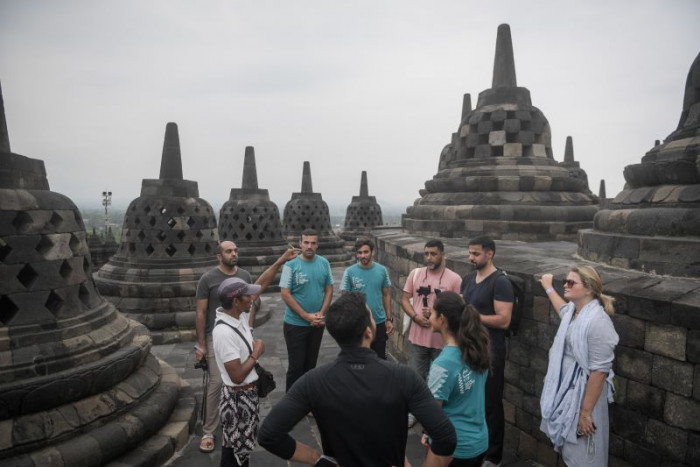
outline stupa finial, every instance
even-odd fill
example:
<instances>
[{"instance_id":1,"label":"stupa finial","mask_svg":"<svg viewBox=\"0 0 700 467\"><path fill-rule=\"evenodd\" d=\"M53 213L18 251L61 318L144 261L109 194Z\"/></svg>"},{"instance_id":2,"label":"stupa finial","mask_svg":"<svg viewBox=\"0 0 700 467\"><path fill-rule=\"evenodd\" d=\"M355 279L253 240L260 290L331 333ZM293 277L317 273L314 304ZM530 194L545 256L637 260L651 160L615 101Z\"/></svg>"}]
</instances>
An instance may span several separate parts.
<instances>
[{"instance_id":1,"label":"stupa finial","mask_svg":"<svg viewBox=\"0 0 700 467\"><path fill-rule=\"evenodd\" d=\"M10 145L9 137L6 120L4 106L4 102L2 94L1 82L0 84L0 153L7 153L11 152Z\"/></svg>"},{"instance_id":2,"label":"stupa finial","mask_svg":"<svg viewBox=\"0 0 700 467\"><path fill-rule=\"evenodd\" d=\"M241 187L244 189L251 189L255 190L259 189L258 185L256 164L254 147L248 145L245 149L244 165L242 183Z\"/></svg>"},{"instance_id":3,"label":"stupa finial","mask_svg":"<svg viewBox=\"0 0 700 467\"><path fill-rule=\"evenodd\" d=\"M368 191L367 172L362 170L361 177L360 196L363 197L368 197Z\"/></svg>"},{"instance_id":4,"label":"stupa finial","mask_svg":"<svg viewBox=\"0 0 700 467\"><path fill-rule=\"evenodd\" d=\"M178 128L176 123L168 122L166 126L159 179L174 179L183 180L183 176L181 155Z\"/></svg>"},{"instance_id":5,"label":"stupa finial","mask_svg":"<svg viewBox=\"0 0 700 467\"><path fill-rule=\"evenodd\" d=\"M601 200L605 200L606 198L606 189L605 180L603 179L601 179L599 189L599 195L598 195Z\"/></svg>"},{"instance_id":6,"label":"stupa finial","mask_svg":"<svg viewBox=\"0 0 700 467\"><path fill-rule=\"evenodd\" d=\"M566 141L565 147L564 162L567 163L571 163L575 162L574 155L573 145L573 141L571 136L567 136Z\"/></svg>"},{"instance_id":7,"label":"stupa finial","mask_svg":"<svg viewBox=\"0 0 700 467\"><path fill-rule=\"evenodd\" d=\"M472 110L471 96L469 93L465 93L463 97L462 113L461 115L462 121L464 121L466 117Z\"/></svg>"},{"instance_id":8,"label":"stupa finial","mask_svg":"<svg viewBox=\"0 0 700 467\"><path fill-rule=\"evenodd\" d=\"M508 24L501 24L498 28L494 66L492 88L503 87L516 87L517 85L512 42L510 28Z\"/></svg>"},{"instance_id":9,"label":"stupa finial","mask_svg":"<svg viewBox=\"0 0 700 467\"><path fill-rule=\"evenodd\" d=\"M310 161L304 161L303 166L303 171L302 184L301 193L313 193L311 174L310 167Z\"/></svg>"}]
</instances>

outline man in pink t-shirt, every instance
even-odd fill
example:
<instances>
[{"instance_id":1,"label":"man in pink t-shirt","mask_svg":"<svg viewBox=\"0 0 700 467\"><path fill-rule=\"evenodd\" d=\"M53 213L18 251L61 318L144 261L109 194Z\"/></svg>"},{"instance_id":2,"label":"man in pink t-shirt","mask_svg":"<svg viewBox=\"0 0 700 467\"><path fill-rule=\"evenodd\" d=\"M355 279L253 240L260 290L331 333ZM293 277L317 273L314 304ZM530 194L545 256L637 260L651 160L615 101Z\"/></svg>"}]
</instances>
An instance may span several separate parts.
<instances>
[{"instance_id":1,"label":"man in pink t-shirt","mask_svg":"<svg viewBox=\"0 0 700 467\"><path fill-rule=\"evenodd\" d=\"M425 244L424 251L426 267L413 269L405 282L401 304L403 311L409 315L412 321L409 334L409 340L412 344L409 364L424 380L427 376L431 363L440 352L444 344L440 333L432 331L429 320L429 311L436 295L443 291L460 292L461 278L458 274L446 268L444 258L444 245L440 240L432 239Z\"/></svg>"}]
</instances>

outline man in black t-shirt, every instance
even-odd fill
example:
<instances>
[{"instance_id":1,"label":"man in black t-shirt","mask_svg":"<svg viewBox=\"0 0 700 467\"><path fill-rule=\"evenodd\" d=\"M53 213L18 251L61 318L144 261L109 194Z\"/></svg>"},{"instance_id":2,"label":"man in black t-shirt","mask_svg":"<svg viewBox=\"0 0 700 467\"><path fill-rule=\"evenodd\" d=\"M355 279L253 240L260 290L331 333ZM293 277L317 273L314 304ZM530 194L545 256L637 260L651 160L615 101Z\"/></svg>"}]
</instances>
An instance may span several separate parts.
<instances>
[{"instance_id":1,"label":"man in black t-shirt","mask_svg":"<svg viewBox=\"0 0 700 467\"><path fill-rule=\"evenodd\" d=\"M468 247L470 261L477 274L469 273L463 278L461 292L466 302L471 304L481 313L481 322L489 330L492 368L487 379L485 391L486 418L489 432L489 446L483 466L499 465L503 455L504 421L503 396L505 356L506 350L505 333L510 323L514 300L514 292L510 281L500 273L493 263L495 252L495 242L487 236L480 236L470 240Z\"/></svg>"}]
</instances>

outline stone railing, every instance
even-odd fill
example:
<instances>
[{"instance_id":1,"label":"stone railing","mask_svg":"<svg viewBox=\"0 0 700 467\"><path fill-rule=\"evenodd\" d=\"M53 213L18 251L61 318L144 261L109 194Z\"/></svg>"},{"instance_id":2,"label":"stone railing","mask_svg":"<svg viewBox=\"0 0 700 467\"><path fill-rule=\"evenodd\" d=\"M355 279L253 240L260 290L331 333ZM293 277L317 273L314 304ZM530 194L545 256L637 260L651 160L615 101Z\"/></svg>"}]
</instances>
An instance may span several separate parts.
<instances>
[{"instance_id":1,"label":"stone railing","mask_svg":"<svg viewBox=\"0 0 700 467\"><path fill-rule=\"evenodd\" d=\"M593 264L603 277L604 292L616 298L613 321L620 338L614 365L618 383L616 402L610 406L610 465L700 465L700 280L657 276ZM505 387L506 449L515 452L521 457L547 465L563 465L561 458L554 452L548 439L539 429L540 419L539 399L548 362L548 352L560 321L534 276L546 272L553 273L559 284L571 265L586 262L575 256L576 245L568 242L526 243L497 241L496 265L525 279L527 292L526 307L518 336L510 338L505 371ZM407 361L410 344L406 339L410 320L400 310L402 287L410 270L423 265L423 247L428 238L412 236L399 229L382 229L373 232L377 241L378 261L389 268L396 331L391 339L390 352L400 361ZM446 247L447 266L462 275L471 270L467 256L465 240L444 240ZM561 285L556 285L557 290L562 293Z\"/></svg>"}]
</instances>

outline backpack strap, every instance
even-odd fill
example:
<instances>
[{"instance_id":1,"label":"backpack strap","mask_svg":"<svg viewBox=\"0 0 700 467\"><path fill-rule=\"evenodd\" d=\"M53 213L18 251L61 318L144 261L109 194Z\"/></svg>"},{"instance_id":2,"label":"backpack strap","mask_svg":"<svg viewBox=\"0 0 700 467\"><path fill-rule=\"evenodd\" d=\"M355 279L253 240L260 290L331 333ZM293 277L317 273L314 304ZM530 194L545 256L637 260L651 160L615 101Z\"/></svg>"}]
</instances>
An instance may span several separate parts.
<instances>
[{"instance_id":1,"label":"backpack strap","mask_svg":"<svg viewBox=\"0 0 700 467\"><path fill-rule=\"evenodd\" d=\"M216 320L215 325L223 324L229 327L241 337L241 338L245 343L248 348L250 356L251 354L252 356L252 349L250 345L247 340L239 330L230 324L222 320Z\"/></svg>"},{"instance_id":2,"label":"backpack strap","mask_svg":"<svg viewBox=\"0 0 700 467\"><path fill-rule=\"evenodd\" d=\"M490 291L491 301L493 302L495 298L494 296L495 294L494 292L495 284L497 280L500 276L507 276L507 274L504 270L497 268L496 275L491 282L490 287Z\"/></svg>"}]
</instances>

